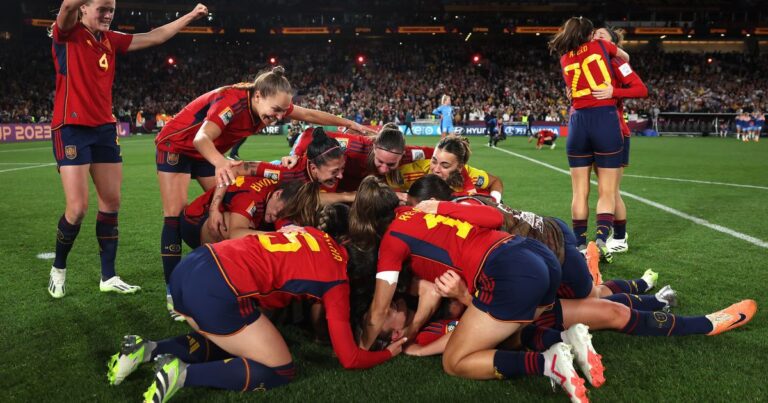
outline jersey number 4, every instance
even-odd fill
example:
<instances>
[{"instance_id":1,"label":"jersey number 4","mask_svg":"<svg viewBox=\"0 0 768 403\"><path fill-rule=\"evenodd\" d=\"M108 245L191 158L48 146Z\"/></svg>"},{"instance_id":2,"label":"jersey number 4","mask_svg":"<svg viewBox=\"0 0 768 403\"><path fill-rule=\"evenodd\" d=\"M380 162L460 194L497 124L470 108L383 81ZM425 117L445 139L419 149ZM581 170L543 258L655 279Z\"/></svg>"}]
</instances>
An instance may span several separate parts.
<instances>
[{"instance_id":1,"label":"jersey number 4","mask_svg":"<svg viewBox=\"0 0 768 403\"><path fill-rule=\"evenodd\" d=\"M606 65L600 54L592 54L584 59L581 63L575 63L565 66L564 72L567 76L573 70L573 76L571 86L572 97L577 98L589 95L595 90L607 88L611 81L611 77ZM589 67L589 63L596 63L603 79L602 84L597 84L593 75ZM582 72L587 81L589 88L580 89L579 81L582 75Z\"/></svg>"}]
</instances>

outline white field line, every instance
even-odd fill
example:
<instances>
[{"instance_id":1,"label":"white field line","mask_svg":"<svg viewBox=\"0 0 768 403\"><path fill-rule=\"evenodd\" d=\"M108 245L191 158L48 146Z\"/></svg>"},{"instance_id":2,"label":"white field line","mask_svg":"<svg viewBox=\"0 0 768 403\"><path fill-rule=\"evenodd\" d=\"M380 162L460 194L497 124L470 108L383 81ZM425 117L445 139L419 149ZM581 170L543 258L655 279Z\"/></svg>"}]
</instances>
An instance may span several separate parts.
<instances>
[{"instance_id":1,"label":"white field line","mask_svg":"<svg viewBox=\"0 0 768 403\"><path fill-rule=\"evenodd\" d=\"M763 186L751 185L737 184L721 182L708 181L687 179L674 178L664 177L646 176L640 175L624 174L623 177L628 177L646 179L663 180L670 181L685 182L703 184L716 185L736 187L757 189L768 190L768 187Z\"/></svg>"},{"instance_id":2,"label":"white field line","mask_svg":"<svg viewBox=\"0 0 768 403\"><path fill-rule=\"evenodd\" d=\"M42 167L47 167L56 165L56 163L48 163L44 164L30 166L27 166L23 167L0 170L0 173L15 171L22 170L37 168Z\"/></svg>"},{"instance_id":3,"label":"white field line","mask_svg":"<svg viewBox=\"0 0 768 403\"><path fill-rule=\"evenodd\" d=\"M657 202L621 190L622 195L653 207L714 230L734 237L760 247L764 248L768 248L768 242L759 239L739 232L731 229L688 214ZM497 150L511 155L543 166L566 175L570 175L569 171L557 167L517 153L496 147ZM597 185L597 181L591 180L592 184Z\"/></svg>"}]
</instances>

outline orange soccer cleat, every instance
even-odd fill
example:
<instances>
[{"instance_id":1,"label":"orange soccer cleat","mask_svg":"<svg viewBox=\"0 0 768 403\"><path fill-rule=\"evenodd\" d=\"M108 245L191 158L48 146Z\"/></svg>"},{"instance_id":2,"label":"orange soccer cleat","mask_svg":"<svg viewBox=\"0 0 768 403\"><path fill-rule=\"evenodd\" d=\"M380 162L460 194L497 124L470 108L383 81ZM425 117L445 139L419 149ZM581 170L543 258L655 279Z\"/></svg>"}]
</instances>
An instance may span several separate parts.
<instances>
[{"instance_id":1,"label":"orange soccer cleat","mask_svg":"<svg viewBox=\"0 0 768 403\"><path fill-rule=\"evenodd\" d=\"M713 328L714 329L706 335L713 336L739 327L749 322L755 314L757 310L757 306L756 301L748 299L734 304L723 310L705 316L712 322Z\"/></svg>"}]
</instances>

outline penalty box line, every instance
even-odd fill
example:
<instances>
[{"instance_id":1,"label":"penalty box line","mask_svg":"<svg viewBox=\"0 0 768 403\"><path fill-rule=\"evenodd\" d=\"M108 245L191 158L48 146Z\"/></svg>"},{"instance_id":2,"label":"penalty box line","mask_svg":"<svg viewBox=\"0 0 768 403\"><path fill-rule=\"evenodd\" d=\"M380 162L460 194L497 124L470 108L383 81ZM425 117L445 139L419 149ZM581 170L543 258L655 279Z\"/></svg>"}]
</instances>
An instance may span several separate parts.
<instances>
[{"instance_id":1,"label":"penalty box line","mask_svg":"<svg viewBox=\"0 0 768 403\"><path fill-rule=\"evenodd\" d=\"M665 205L625 191L619 191L622 195L671 214L722 233L723 233L752 244L756 246L768 249L768 242L734 230L688 214ZM495 147L494 149L548 168L566 175L570 175L570 171L562 169L552 165L508 150ZM593 185L597 185L596 180L589 180Z\"/></svg>"}]
</instances>

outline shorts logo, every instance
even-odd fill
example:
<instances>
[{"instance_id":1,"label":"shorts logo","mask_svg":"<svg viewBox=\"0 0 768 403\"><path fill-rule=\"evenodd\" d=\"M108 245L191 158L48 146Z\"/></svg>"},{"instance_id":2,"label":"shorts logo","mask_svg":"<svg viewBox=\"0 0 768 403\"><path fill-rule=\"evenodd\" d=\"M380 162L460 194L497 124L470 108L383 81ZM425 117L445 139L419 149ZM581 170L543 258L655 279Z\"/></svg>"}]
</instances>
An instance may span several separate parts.
<instances>
[{"instance_id":1,"label":"shorts logo","mask_svg":"<svg viewBox=\"0 0 768 403\"><path fill-rule=\"evenodd\" d=\"M77 156L77 146L75 145L67 145L65 148L65 154L66 158L70 160L74 160Z\"/></svg>"},{"instance_id":2,"label":"shorts logo","mask_svg":"<svg viewBox=\"0 0 768 403\"><path fill-rule=\"evenodd\" d=\"M234 115L234 114L231 108L228 107L218 114L219 117L222 121L224 125L228 125L232 119Z\"/></svg>"},{"instance_id":3,"label":"shorts logo","mask_svg":"<svg viewBox=\"0 0 768 403\"><path fill-rule=\"evenodd\" d=\"M173 166L177 165L179 161L179 154L177 153L167 153L166 160L167 164Z\"/></svg>"},{"instance_id":4,"label":"shorts logo","mask_svg":"<svg viewBox=\"0 0 768 403\"><path fill-rule=\"evenodd\" d=\"M265 169L263 175L264 178L275 180L275 181L279 180L280 175L280 171L277 170Z\"/></svg>"},{"instance_id":5,"label":"shorts logo","mask_svg":"<svg viewBox=\"0 0 768 403\"><path fill-rule=\"evenodd\" d=\"M414 161L421 160L425 159L425 154L423 150L415 149L411 151L412 155L412 160Z\"/></svg>"}]
</instances>

